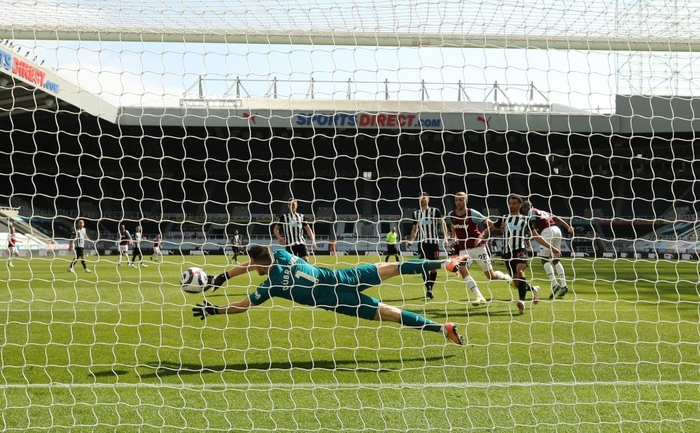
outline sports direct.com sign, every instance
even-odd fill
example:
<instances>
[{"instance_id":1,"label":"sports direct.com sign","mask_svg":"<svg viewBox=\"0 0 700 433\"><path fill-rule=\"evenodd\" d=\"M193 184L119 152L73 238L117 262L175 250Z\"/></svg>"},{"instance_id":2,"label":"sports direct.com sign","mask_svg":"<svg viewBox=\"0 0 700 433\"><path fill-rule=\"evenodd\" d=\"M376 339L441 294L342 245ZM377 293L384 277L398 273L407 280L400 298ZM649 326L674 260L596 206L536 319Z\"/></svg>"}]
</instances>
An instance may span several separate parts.
<instances>
[{"instance_id":1,"label":"sports direct.com sign","mask_svg":"<svg viewBox=\"0 0 700 433\"><path fill-rule=\"evenodd\" d=\"M24 60L6 51L0 50L0 68L4 69L12 74L51 92L56 93L60 90L59 84L47 79L47 73L32 63Z\"/></svg>"},{"instance_id":2,"label":"sports direct.com sign","mask_svg":"<svg viewBox=\"0 0 700 433\"><path fill-rule=\"evenodd\" d=\"M366 128L442 128L442 119L438 117L422 117L416 113L381 113L377 114L363 113L343 113L327 114L299 113L295 115L293 122L295 126L304 127L331 127Z\"/></svg>"}]
</instances>

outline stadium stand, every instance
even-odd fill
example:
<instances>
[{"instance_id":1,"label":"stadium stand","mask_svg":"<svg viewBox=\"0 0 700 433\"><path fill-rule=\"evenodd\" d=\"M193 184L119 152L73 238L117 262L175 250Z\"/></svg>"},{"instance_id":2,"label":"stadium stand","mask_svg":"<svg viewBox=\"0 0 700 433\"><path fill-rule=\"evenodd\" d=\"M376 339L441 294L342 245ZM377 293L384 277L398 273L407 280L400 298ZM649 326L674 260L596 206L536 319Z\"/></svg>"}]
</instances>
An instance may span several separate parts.
<instances>
[{"instance_id":1,"label":"stadium stand","mask_svg":"<svg viewBox=\"0 0 700 433\"><path fill-rule=\"evenodd\" d=\"M416 205L417 192L426 191L437 197L468 189L471 207L506 212L506 197L513 192L530 196L536 206L541 203L563 218L575 218L586 233L603 238L644 237L656 227L651 223L670 211L679 196L695 207L697 166L675 166L677 158L694 153L693 128L668 124L642 125L634 134L623 121L633 115L635 104L649 103L646 97L619 97L623 111L613 116L571 111L570 107L550 107L546 123L528 123L527 113L497 113L509 124L507 128L476 129L468 117L495 107L480 103L374 103L372 111L433 113L437 120L431 127L408 128L337 125L335 117L325 114L303 114L348 111L356 116L367 115L357 100L340 107L339 102L244 100L241 109L227 115L229 109L212 107L194 109L180 106L111 108L96 96L77 99L70 93L34 89L6 70L0 73L15 83L0 90L0 109L9 114L0 117L2 140L12 143L13 153L0 160L0 170L11 175L0 177L0 190L8 192L8 205L21 207L31 218L25 221L49 238L66 239L71 223L47 221L54 217L86 217L89 229L101 239L113 240L119 223L142 224L146 234L196 232L222 243L227 237L226 225L243 224L249 237L268 237L270 222L292 196L300 201L300 210L314 220L389 220ZM319 224L317 234L326 240L335 236L333 224ZM255 109L261 121L252 127L244 113ZM673 140L693 144L675 149L668 145ZM442 203L445 209L453 206L448 196Z\"/></svg>"}]
</instances>

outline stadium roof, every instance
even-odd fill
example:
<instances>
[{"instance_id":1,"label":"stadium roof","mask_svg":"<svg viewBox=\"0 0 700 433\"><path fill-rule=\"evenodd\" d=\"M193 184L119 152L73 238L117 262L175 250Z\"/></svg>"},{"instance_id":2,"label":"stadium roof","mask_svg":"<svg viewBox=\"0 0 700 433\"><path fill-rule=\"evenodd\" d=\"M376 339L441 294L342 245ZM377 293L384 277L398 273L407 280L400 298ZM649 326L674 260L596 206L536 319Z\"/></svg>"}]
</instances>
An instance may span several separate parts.
<instances>
[{"instance_id":1,"label":"stadium roof","mask_svg":"<svg viewBox=\"0 0 700 433\"><path fill-rule=\"evenodd\" d=\"M0 51L0 117L20 115L37 109L58 110L72 106L71 111L84 112L118 125L251 128L330 129L376 130L380 129L410 131L433 130L472 131L526 131L572 133L667 134L693 131L700 128L700 121L694 113L700 112L700 100L693 98L650 96L617 96L615 114L598 114L557 104L522 104L503 102L345 100L249 98L187 97L165 100L159 103L134 106L117 106L14 51Z\"/></svg>"}]
</instances>

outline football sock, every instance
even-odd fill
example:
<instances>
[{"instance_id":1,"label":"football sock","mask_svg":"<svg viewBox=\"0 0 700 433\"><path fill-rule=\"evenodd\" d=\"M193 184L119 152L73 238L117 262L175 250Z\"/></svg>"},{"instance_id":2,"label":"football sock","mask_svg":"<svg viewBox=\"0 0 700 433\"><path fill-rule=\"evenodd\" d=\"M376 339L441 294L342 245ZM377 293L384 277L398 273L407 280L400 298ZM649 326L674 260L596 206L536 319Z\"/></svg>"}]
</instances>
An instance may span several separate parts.
<instances>
[{"instance_id":1,"label":"football sock","mask_svg":"<svg viewBox=\"0 0 700 433\"><path fill-rule=\"evenodd\" d=\"M561 283L561 286L565 287L567 286L566 282L565 271L563 264L559 261L554 267L554 268Z\"/></svg>"},{"instance_id":2,"label":"football sock","mask_svg":"<svg viewBox=\"0 0 700 433\"><path fill-rule=\"evenodd\" d=\"M401 316L400 323L405 326L433 332L442 332L442 325L434 322L416 313L408 311L402 311Z\"/></svg>"},{"instance_id":3,"label":"football sock","mask_svg":"<svg viewBox=\"0 0 700 433\"><path fill-rule=\"evenodd\" d=\"M437 272L433 270L434 271L429 272L428 275L427 283L432 287L435 283L437 276Z\"/></svg>"},{"instance_id":4,"label":"football sock","mask_svg":"<svg viewBox=\"0 0 700 433\"><path fill-rule=\"evenodd\" d=\"M415 274L424 273L424 280L427 281L429 277L425 271L431 271L442 268L445 262L439 260L408 260L400 262L399 269L401 274Z\"/></svg>"},{"instance_id":5,"label":"football sock","mask_svg":"<svg viewBox=\"0 0 700 433\"><path fill-rule=\"evenodd\" d=\"M508 276L501 271L496 271L495 274L496 275L498 280L507 280L508 278Z\"/></svg>"},{"instance_id":6,"label":"football sock","mask_svg":"<svg viewBox=\"0 0 700 433\"><path fill-rule=\"evenodd\" d=\"M468 288L474 295L474 296L478 298L483 296L478 287L476 282L471 275L467 275L464 279Z\"/></svg>"},{"instance_id":7,"label":"football sock","mask_svg":"<svg viewBox=\"0 0 700 433\"><path fill-rule=\"evenodd\" d=\"M526 294L529 289L529 285L528 284L525 280L519 279L515 281L517 281L518 287L517 285L518 290L519 300L524 301L525 301L526 297Z\"/></svg>"},{"instance_id":8,"label":"football sock","mask_svg":"<svg viewBox=\"0 0 700 433\"><path fill-rule=\"evenodd\" d=\"M557 285L558 285L555 275L554 270L554 268L550 262L546 262L543 266L546 274L551 283L551 284L553 288Z\"/></svg>"}]
</instances>

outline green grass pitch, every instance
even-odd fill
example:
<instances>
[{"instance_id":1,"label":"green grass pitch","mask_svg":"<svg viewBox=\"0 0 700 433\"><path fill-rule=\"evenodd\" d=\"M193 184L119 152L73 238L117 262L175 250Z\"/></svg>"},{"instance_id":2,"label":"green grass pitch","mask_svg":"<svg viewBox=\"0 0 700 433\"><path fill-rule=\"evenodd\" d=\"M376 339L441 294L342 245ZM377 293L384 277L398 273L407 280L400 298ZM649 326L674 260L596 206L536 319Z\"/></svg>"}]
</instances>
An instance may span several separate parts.
<instances>
[{"instance_id":1,"label":"green grass pitch","mask_svg":"<svg viewBox=\"0 0 700 433\"><path fill-rule=\"evenodd\" d=\"M447 343L440 335L398 327L394 324L363 321L274 299L241 315L210 317L204 322L191 316L191 308L203 295L184 294L177 284L181 270L196 264L212 275L227 267L224 256L168 256L163 264L146 261L148 268L117 267L115 257L88 257L93 274L86 274L78 264L75 275L67 272L68 258L16 259L13 269L0 262L0 305L3 317L0 338L0 430L5 431L383 431L529 431L590 432L646 431L661 432L700 432L700 311L698 301L698 262L579 258L564 260L572 291L562 300L547 301L549 292L539 260L531 262L531 275L543 288L543 300L518 316L514 303L515 291L502 282L487 282L479 270L472 268L483 292L494 300L487 306L472 307L463 281L441 270L434 300L425 302L420 275L396 278L366 292L386 302L414 311L440 322L455 321L469 340L466 348ZM206 296L216 305L244 297L262 278L254 276L232 279L226 288ZM378 259L352 256L338 257L320 256L315 259L319 265L344 267Z\"/></svg>"}]
</instances>

